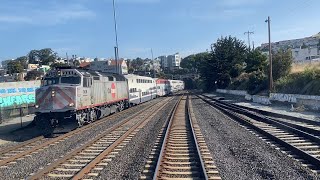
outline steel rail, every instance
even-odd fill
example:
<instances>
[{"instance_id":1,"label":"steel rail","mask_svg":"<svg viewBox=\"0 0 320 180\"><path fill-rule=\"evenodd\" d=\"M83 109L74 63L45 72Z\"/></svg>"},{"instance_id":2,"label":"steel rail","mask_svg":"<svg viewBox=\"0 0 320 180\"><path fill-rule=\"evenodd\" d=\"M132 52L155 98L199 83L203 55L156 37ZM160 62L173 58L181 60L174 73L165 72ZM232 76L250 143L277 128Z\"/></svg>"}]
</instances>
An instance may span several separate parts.
<instances>
[{"instance_id":1,"label":"steel rail","mask_svg":"<svg viewBox=\"0 0 320 180\"><path fill-rule=\"evenodd\" d=\"M213 107L219 110L228 116L232 119L235 120L241 124L243 124L248 127L258 132L264 136L280 145L290 151L294 153L303 159L307 161L316 167L320 167L320 160L316 158L302 150L280 139L268 132L258 127L253 124L248 120L236 113L231 110L226 108L225 106L221 106L221 104L214 103L205 99L198 95L199 98Z\"/></svg>"},{"instance_id":2,"label":"steel rail","mask_svg":"<svg viewBox=\"0 0 320 180\"><path fill-rule=\"evenodd\" d=\"M235 108L231 106L227 105L224 104L219 101L215 101L215 103L225 108L247 116L251 118L259 121L264 122L271 124L275 124L277 126L304 137L317 143L320 144L320 138L309 133L310 132L315 133L316 130L312 130L311 128L305 127L299 125L295 125L290 123L285 123L281 121L275 120L271 118L259 115L255 113L250 112L239 108Z\"/></svg>"},{"instance_id":3,"label":"steel rail","mask_svg":"<svg viewBox=\"0 0 320 180\"><path fill-rule=\"evenodd\" d=\"M87 125L65 134L52 139L47 141L44 143L20 153L16 155L6 159L1 160L0 162L0 166L2 166L6 164L24 156L32 153L42 148L51 145L49 144L53 144L63 139L68 138L72 136L85 131L91 128L93 128L100 125L101 124L105 123L104 121L119 117L123 115L124 113L128 112L133 111L132 109L128 109L126 110L121 112L121 115L120 113L116 113L112 115L95 122ZM142 109L135 113L133 114L138 114L145 110L150 108L155 105L153 105ZM157 104L162 102L161 101L157 103Z\"/></svg>"},{"instance_id":4,"label":"steel rail","mask_svg":"<svg viewBox=\"0 0 320 180\"><path fill-rule=\"evenodd\" d=\"M280 114L263 110L259 109L257 109L240 105L237 104L224 102L222 101L209 96L202 94L202 96L203 96L210 99L214 101L218 101L226 105L235 107L248 110L251 111L267 116L275 118L279 118L286 119L294 121L301 122L313 125L320 126L320 121L316 121L302 118L291 116L283 114Z\"/></svg>"},{"instance_id":5,"label":"steel rail","mask_svg":"<svg viewBox=\"0 0 320 180\"><path fill-rule=\"evenodd\" d=\"M203 170L204 179L207 180L208 180L208 175L207 175L204 161L201 155L200 149L196 134L195 133L194 127L193 123L194 124L191 117L190 111L189 100L189 96L187 96L186 103L186 108L185 106L187 113L187 117L189 121L191 126L191 130L193 135L193 139L195 142L197 151L200 161L202 170Z\"/></svg>"},{"instance_id":6,"label":"steel rail","mask_svg":"<svg viewBox=\"0 0 320 180\"><path fill-rule=\"evenodd\" d=\"M0 155L5 154L9 152L23 147L29 145L33 143L41 140L45 138L43 136L39 136L24 142L17 145L13 146L0 150Z\"/></svg>"},{"instance_id":7,"label":"steel rail","mask_svg":"<svg viewBox=\"0 0 320 180\"><path fill-rule=\"evenodd\" d=\"M33 180L34 179L39 179L54 169L61 164L74 156L90 146L100 139L108 135L120 127L127 123L134 118L140 115L141 115L140 110L139 112L132 115L128 117L127 118L111 128L101 134L75 150L68 154L62 158L54 162L40 171L28 178L29 179ZM75 179L81 179L85 174L86 173L82 174L84 171L87 172L87 168L84 169L86 170L82 170L77 174L72 178ZM110 151L111 147L115 147L114 146L117 141L118 143L119 139L114 142L113 142L111 146L110 146L100 154L99 153L98 157L101 158L105 151ZM125 135L127 135L129 130L131 132L146 119L150 117L148 116L135 125L126 132ZM88 166L91 171L91 169L93 164L96 164L96 162L92 163L92 160L91 163L87 164L86 167ZM163 104L159 110L167 104L170 100L169 100ZM146 111L146 109L153 109L151 108L155 106L151 106L143 110ZM124 135L123 135L119 138L123 139ZM162 101L158 103L157 104L157 105L161 103Z\"/></svg>"},{"instance_id":8,"label":"steel rail","mask_svg":"<svg viewBox=\"0 0 320 180\"><path fill-rule=\"evenodd\" d=\"M166 146L168 144L170 133L172 128L173 120L175 117L178 107L181 102L181 101L184 96L179 100L179 101L174 108L174 109L170 115L170 121L167 127L166 131L159 155L154 173L153 178L153 180L161 179L160 174L161 165L164 159ZM185 107L185 118L188 118L191 128L192 134L192 139L194 142L197 150L197 154L200 162L201 163L202 175L205 179L208 179L208 177L206 173L206 168L205 170L204 162L201 155L200 148L196 139L196 136L194 130L192 126L192 122L189 115L190 113L188 109L188 103L186 102ZM186 100L187 101L188 98L186 98Z\"/></svg>"},{"instance_id":9,"label":"steel rail","mask_svg":"<svg viewBox=\"0 0 320 180\"><path fill-rule=\"evenodd\" d=\"M170 126L171 128L173 118L178 106L180 102L183 97L184 96L182 96L175 105L169 116L170 117L169 119L169 123L167 127L167 130L164 137L164 142L162 144L160 152L156 166L155 172L153 178L153 180L156 180L157 179L160 166L162 159L163 161L163 155L162 157L164 151L166 142L167 142L169 131L168 130Z\"/></svg>"}]
</instances>

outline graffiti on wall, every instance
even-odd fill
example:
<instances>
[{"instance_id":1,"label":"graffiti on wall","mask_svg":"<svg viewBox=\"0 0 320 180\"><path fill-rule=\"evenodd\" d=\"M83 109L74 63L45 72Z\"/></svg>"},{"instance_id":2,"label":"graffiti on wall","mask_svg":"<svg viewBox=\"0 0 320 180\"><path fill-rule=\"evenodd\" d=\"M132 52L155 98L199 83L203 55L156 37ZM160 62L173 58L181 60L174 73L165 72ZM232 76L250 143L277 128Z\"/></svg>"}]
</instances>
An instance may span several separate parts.
<instances>
[{"instance_id":1,"label":"graffiti on wall","mask_svg":"<svg viewBox=\"0 0 320 180\"><path fill-rule=\"evenodd\" d=\"M5 88L0 88L0 107L7 107L18 106L24 104L31 104L35 103L35 90L39 87L32 87L24 88L26 87L22 87L18 88L9 88L3 89Z\"/></svg>"},{"instance_id":2,"label":"graffiti on wall","mask_svg":"<svg viewBox=\"0 0 320 180\"><path fill-rule=\"evenodd\" d=\"M35 103L35 94L24 94L22 95L16 95L4 97L0 97L0 107L8 107L18 105L26 104L30 104Z\"/></svg>"}]
</instances>

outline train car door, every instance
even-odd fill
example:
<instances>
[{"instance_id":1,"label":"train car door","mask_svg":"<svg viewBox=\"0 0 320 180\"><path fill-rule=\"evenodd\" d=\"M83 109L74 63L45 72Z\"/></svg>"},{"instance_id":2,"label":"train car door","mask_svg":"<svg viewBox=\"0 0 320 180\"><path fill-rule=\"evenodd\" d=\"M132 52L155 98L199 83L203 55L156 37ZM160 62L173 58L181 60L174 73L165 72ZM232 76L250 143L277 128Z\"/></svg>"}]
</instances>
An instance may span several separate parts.
<instances>
[{"instance_id":1,"label":"train car door","mask_svg":"<svg viewBox=\"0 0 320 180\"><path fill-rule=\"evenodd\" d=\"M82 88L79 89L77 94L79 99L80 99L79 104L80 102L79 106L80 108L84 107L89 106L92 104L91 95L92 78L89 75L88 77L84 76L83 79L83 83Z\"/></svg>"}]
</instances>

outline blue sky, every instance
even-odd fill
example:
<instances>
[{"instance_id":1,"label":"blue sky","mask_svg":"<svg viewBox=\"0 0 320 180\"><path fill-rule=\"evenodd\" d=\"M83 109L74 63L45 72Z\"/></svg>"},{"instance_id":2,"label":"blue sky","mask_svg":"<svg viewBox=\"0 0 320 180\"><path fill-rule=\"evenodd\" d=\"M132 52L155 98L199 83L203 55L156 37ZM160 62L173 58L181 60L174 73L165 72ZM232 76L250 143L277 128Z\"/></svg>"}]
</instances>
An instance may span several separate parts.
<instances>
[{"instance_id":1,"label":"blue sky","mask_svg":"<svg viewBox=\"0 0 320 180\"><path fill-rule=\"evenodd\" d=\"M319 14L320 0L314 0L227 0L116 0L119 38L119 53L121 57L131 58L140 57L151 57L150 49L153 48L154 56L179 52L184 56L194 53L205 51L218 37L230 35L235 36L247 42L244 32L249 30L255 33L251 37L257 46L267 41L267 25L264 21L270 14L272 23L272 41L282 40L310 36L320 31ZM44 1L36 0L0 0L0 60L13 58L27 54L31 49L52 48L62 56L66 53L89 57L113 57L113 48L115 44L112 5L112 0L48 0Z\"/></svg>"}]
</instances>

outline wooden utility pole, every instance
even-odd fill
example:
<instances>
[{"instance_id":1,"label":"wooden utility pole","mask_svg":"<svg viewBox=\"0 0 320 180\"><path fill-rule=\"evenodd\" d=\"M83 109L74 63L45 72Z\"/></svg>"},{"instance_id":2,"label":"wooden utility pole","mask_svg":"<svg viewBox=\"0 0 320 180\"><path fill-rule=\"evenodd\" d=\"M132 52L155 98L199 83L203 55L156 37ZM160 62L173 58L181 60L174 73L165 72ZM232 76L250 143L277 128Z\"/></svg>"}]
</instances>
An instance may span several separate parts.
<instances>
[{"instance_id":1,"label":"wooden utility pole","mask_svg":"<svg viewBox=\"0 0 320 180\"><path fill-rule=\"evenodd\" d=\"M250 45L250 35L255 33L252 31L253 32L248 31L243 34L247 35L246 34L248 35L248 40L249 50L249 52L251 48Z\"/></svg>"},{"instance_id":2,"label":"wooden utility pole","mask_svg":"<svg viewBox=\"0 0 320 180\"><path fill-rule=\"evenodd\" d=\"M273 82L272 67L272 53L271 38L270 23L271 21L269 15L268 18L265 22L269 23L268 24L268 28L269 44L269 92L270 94L273 90Z\"/></svg>"}]
</instances>

